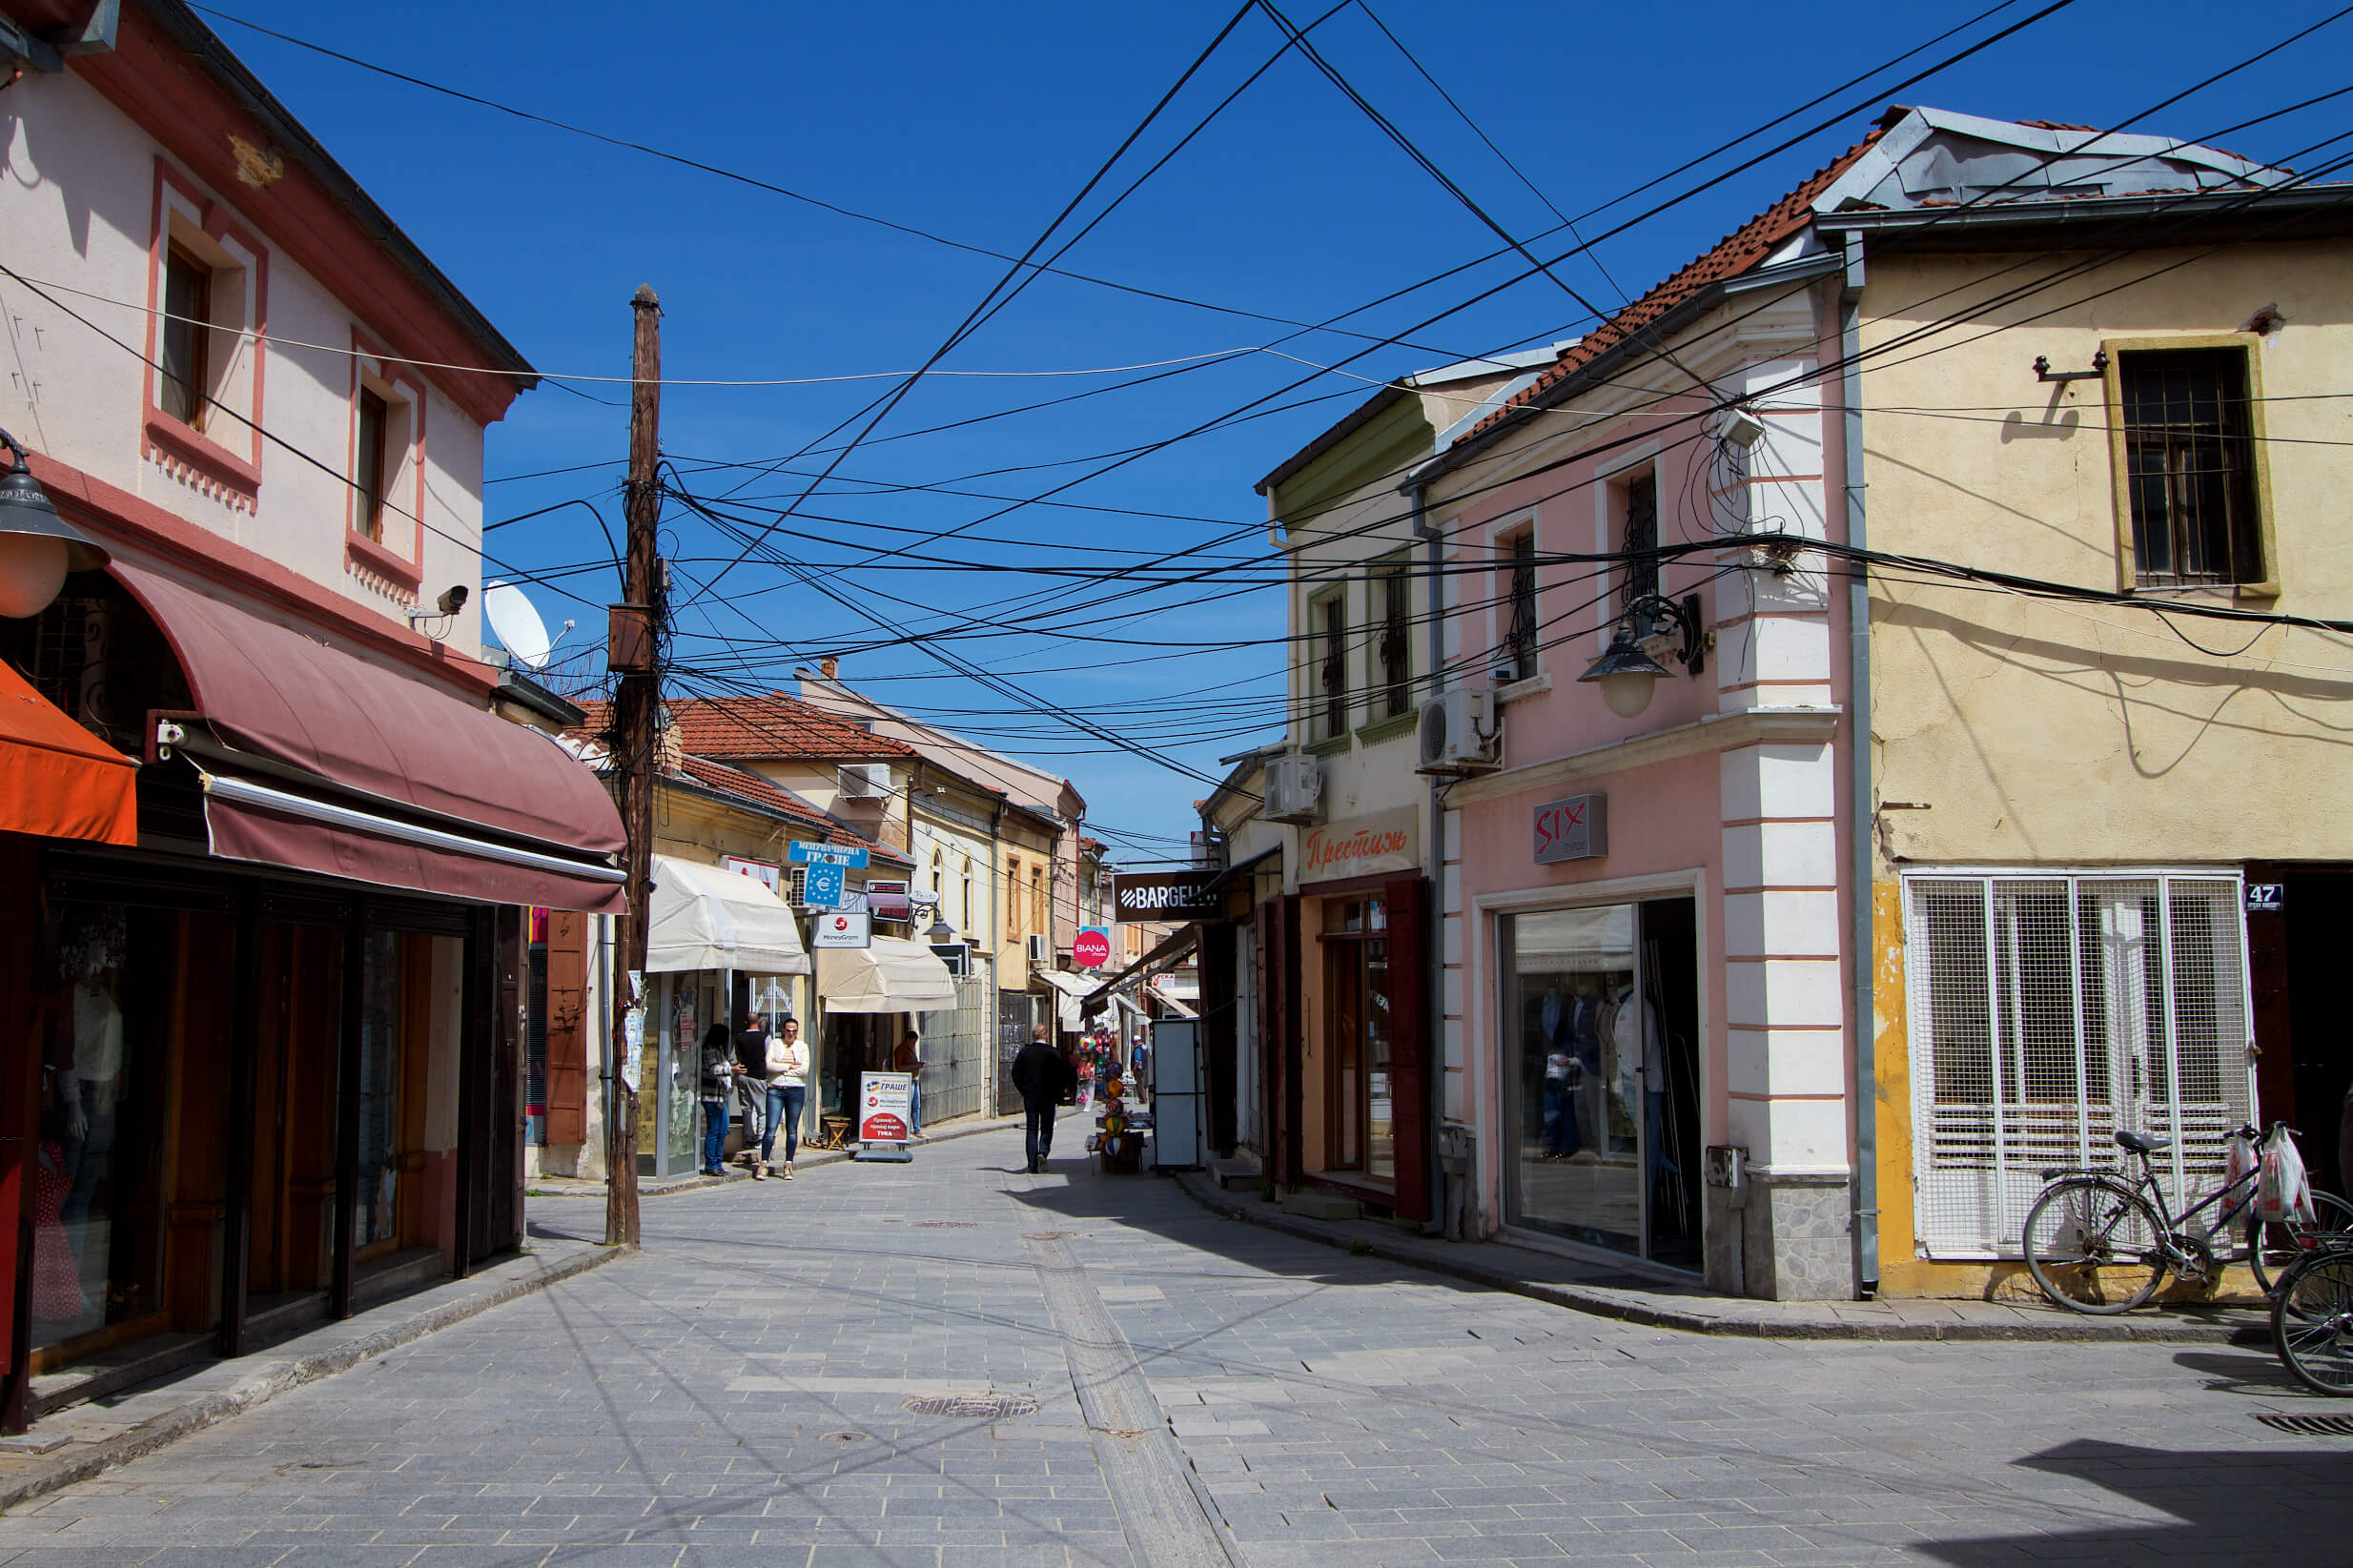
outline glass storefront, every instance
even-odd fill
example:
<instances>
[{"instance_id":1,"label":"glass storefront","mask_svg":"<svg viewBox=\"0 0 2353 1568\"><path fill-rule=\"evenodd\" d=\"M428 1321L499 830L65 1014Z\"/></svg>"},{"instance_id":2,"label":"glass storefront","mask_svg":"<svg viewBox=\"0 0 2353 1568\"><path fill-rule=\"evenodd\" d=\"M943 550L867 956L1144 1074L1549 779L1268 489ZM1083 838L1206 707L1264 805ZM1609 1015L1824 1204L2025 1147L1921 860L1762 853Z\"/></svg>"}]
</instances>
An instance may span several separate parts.
<instances>
[{"instance_id":1,"label":"glass storefront","mask_svg":"<svg viewBox=\"0 0 2353 1568\"><path fill-rule=\"evenodd\" d=\"M154 1314L161 1307L161 1114L166 1094L165 1048L177 984L179 915L158 910L57 900L52 906L45 973L51 1005L42 1009L39 1135L32 1186L31 1343L36 1350Z\"/></svg>"},{"instance_id":2,"label":"glass storefront","mask_svg":"<svg viewBox=\"0 0 2353 1568\"><path fill-rule=\"evenodd\" d=\"M354 1195L354 1245L357 1251L394 1241L398 1236L400 1052L403 1019L402 937L391 931L370 929L363 937L360 1027L358 1178Z\"/></svg>"},{"instance_id":3,"label":"glass storefront","mask_svg":"<svg viewBox=\"0 0 2353 1568\"><path fill-rule=\"evenodd\" d=\"M1503 971L1502 1013L1507 1077L1507 1218L1511 1223L1684 1267L1699 1267L1697 1010L1693 902L1671 899L1537 912L1499 918Z\"/></svg>"}]
</instances>

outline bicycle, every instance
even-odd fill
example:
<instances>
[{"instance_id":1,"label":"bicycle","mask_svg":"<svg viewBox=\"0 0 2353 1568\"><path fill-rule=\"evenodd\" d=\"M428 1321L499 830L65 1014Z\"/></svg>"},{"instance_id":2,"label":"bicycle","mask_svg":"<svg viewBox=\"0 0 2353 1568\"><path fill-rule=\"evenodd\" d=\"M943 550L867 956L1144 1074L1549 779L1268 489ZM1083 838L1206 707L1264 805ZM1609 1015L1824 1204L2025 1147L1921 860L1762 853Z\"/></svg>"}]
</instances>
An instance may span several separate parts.
<instances>
[{"instance_id":1,"label":"bicycle","mask_svg":"<svg viewBox=\"0 0 2353 1568\"><path fill-rule=\"evenodd\" d=\"M2276 1354L2290 1373L2309 1390L2331 1396L2353 1396L2353 1236L2321 1235L2306 1238L2305 1251L2281 1275L2272 1300L2272 1329Z\"/></svg>"},{"instance_id":2,"label":"bicycle","mask_svg":"<svg viewBox=\"0 0 2353 1568\"><path fill-rule=\"evenodd\" d=\"M2259 1220L2253 1212L2261 1164L2220 1187L2177 1216L2171 1212L2150 1158L2171 1147L2171 1140L2119 1130L2113 1135L2117 1145L2140 1162L2138 1180L2118 1171L2077 1171L2056 1175L2039 1194L2026 1220L2021 1242L2031 1274L2051 1302L2067 1310L2095 1314L2117 1314L2145 1303L2160 1288L2169 1271L2190 1284L2212 1283L2223 1264L2209 1242L2244 1217L2247 1261L2261 1290L2274 1293L2274 1275L2302 1254L2305 1234L2353 1232L2353 1205L2334 1195L2314 1191L2315 1220L2309 1224ZM2195 1235L2188 1228L2198 1215L2220 1204L2215 1222ZM2261 1135L2250 1125L2227 1136L2256 1139Z\"/></svg>"}]
</instances>

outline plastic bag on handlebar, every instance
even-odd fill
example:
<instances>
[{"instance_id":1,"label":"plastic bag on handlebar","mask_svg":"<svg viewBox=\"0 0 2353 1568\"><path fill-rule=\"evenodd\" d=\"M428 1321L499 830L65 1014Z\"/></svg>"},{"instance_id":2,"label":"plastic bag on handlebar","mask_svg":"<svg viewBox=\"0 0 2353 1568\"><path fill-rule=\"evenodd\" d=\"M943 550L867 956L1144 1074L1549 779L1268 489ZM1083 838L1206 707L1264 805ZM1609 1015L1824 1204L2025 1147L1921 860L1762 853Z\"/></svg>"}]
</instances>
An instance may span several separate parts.
<instances>
[{"instance_id":1,"label":"plastic bag on handlebar","mask_svg":"<svg viewBox=\"0 0 2353 1568\"><path fill-rule=\"evenodd\" d=\"M2316 1217L2307 1172L2300 1153L2285 1127L2275 1128L2262 1145L2256 1216L2264 1223L2312 1224Z\"/></svg>"},{"instance_id":2,"label":"plastic bag on handlebar","mask_svg":"<svg viewBox=\"0 0 2353 1568\"><path fill-rule=\"evenodd\" d=\"M2233 1187L2260 1168L2260 1155L2255 1138L2242 1131L2235 1131L2226 1138L2226 1158L2225 1182Z\"/></svg>"}]
</instances>

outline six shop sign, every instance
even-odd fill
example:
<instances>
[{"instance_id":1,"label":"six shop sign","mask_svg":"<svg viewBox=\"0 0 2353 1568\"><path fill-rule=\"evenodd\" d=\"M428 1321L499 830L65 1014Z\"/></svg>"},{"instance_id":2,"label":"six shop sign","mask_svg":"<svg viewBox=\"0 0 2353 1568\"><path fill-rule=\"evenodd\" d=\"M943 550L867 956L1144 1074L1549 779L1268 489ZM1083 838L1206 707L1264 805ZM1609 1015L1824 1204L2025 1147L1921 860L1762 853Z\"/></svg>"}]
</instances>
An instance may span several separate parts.
<instances>
[{"instance_id":1,"label":"six shop sign","mask_svg":"<svg viewBox=\"0 0 2353 1568\"><path fill-rule=\"evenodd\" d=\"M1099 927L1084 927L1077 932L1073 946L1073 960L1077 967L1083 968L1100 968L1110 962L1113 953L1109 930Z\"/></svg>"},{"instance_id":2,"label":"six shop sign","mask_svg":"<svg viewBox=\"0 0 2353 1568\"><path fill-rule=\"evenodd\" d=\"M1114 877L1114 895L1116 913L1122 921L1182 921L1219 913L1223 902L1208 890L1217 874L1210 871L1172 873L1121 873Z\"/></svg>"},{"instance_id":3,"label":"six shop sign","mask_svg":"<svg viewBox=\"0 0 2353 1568\"><path fill-rule=\"evenodd\" d=\"M1536 808L1534 823L1534 860L1539 864L1551 864L1606 855L1606 796L1596 793L1548 803Z\"/></svg>"}]
</instances>

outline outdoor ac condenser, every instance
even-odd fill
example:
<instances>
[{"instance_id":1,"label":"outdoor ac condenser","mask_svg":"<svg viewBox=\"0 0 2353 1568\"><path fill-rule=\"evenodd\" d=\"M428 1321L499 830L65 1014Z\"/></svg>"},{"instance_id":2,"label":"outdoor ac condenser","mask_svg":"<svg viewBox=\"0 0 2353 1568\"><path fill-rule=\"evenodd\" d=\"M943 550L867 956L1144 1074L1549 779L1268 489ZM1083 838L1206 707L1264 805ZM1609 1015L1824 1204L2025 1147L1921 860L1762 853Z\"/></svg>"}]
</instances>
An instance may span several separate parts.
<instances>
[{"instance_id":1,"label":"outdoor ac condenser","mask_svg":"<svg viewBox=\"0 0 2353 1568\"><path fill-rule=\"evenodd\" d=\"M1500 764L1500 735L1493 691L1458 685L1424 702L1421 709L1419 762L1417 771L1457 774L1490 769Z\"/></svg>"},{"instance_id":2,"label":"outdoor ac condenser","mask_svg":"<svg viewBox=\"0 0 2353 1568\"><path fill-rule=\"evenodd\" d=\"M1321 775L1317 759L1299 752L1268 758L1262 773L1263 797L1259 813L1263 820L1279 823L1305 824L1320 820Z\"/></svg>"}]
</instances>

